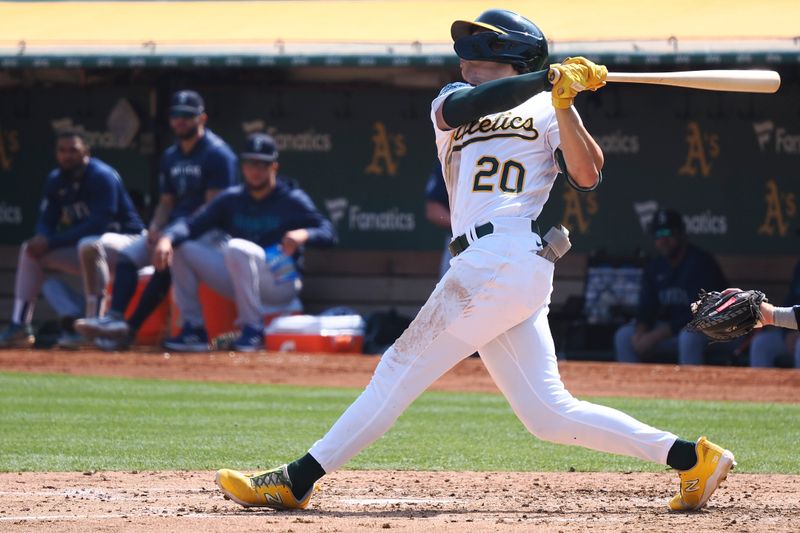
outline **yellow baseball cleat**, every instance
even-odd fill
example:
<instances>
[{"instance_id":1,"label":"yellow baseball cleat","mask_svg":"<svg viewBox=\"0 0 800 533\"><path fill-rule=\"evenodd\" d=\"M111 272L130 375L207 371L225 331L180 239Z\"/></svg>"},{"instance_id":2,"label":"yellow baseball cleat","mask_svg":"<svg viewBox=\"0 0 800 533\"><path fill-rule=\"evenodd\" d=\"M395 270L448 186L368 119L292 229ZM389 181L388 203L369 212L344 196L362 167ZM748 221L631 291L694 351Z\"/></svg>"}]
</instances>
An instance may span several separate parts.
<instances>
[{"instance_id":1,"label":"yellow baseball cleat","mask_svg":"<svg viewBox=\"0 0 800 533\"><path fill-rule=\"evenodd\" d=\"M710 442L703 436L697 441L696 450L698 460L695 466L688 470L678 472L681 484L679 493L674 496L669 503L669 507L675 511L690 511L699 509L704 506L713 493L726 478L729 471L735 467L736 463L732 453Z\"/></svg>"},{"instance_id":2,"label":"yellow baseball cleat","mask_svg":"<svg viewBox=\"0 0 800 533\"><path fill-rule=\"evenodd\" d=\"M223 469L218 471L216 475L216 483L224 494L233 501L245 507L267 507L280 510L293 509L303 509L307 507L315 487L311 488L301 500L297 500L294 496L291 489L292 485L289 478L286 464L272 470L254 474L244 474L235 470Z\"/></svg>"}]
</instances>

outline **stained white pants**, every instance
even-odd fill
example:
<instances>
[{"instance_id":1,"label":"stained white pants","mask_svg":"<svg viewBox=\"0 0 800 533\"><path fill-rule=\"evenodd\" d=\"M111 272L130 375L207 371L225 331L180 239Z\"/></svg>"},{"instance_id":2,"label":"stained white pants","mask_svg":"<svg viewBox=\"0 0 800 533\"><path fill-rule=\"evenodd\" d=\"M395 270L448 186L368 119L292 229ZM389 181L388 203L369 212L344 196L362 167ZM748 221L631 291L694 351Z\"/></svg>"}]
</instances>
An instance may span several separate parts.
<instances>
[{"instance_id":1,"label":"stained white pants","mask_svg":"<svg viewBox=\"0 0 800 533\"><path fill-rule=\"evenodd\" d=\"M635 457L662 464L677 437L673 434L650 427L617 410L575 399L564 387L559 375L554 347L547 320L554 265L534 253L542 247L538 236L530 232L530 220L515 218L494 219L495 233L477 240L468 235L472 245L452 261L451 266L407 330L383 356L368 386L321 440L314 444L310 452L327 473L337 470L360 451L385 433L410 403L448 370L477 349L490 374L526 428L540 439Z\"/></svg>"}]
</instances>

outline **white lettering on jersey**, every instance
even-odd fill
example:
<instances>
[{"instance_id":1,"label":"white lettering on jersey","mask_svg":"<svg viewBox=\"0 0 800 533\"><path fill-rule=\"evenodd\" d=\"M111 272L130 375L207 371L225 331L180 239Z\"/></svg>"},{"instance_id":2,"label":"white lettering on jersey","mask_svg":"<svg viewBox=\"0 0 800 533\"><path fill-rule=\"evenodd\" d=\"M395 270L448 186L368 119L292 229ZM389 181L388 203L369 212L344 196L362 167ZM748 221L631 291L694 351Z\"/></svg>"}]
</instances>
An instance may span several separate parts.
<instances>
[{"instance_id":1,"label":"white lettering on jersey","mask_svg":"<svg viewBox=\"0 0 800 533\"><path fill-rule=\"evenodd\" d=\"M450 202L453 235L464 234L470 226L484 223L496 217L524 217L535 219L540 215L558 173L553 153L560 143L558 127L549 93L540 93L515 108L479 119L449 131L440 130L436 125L436 111L450 92L470 86L464 84L450 84L432 102L431 118L435 129L438 156L442 166Z\"/></svg>"}]
</instances>

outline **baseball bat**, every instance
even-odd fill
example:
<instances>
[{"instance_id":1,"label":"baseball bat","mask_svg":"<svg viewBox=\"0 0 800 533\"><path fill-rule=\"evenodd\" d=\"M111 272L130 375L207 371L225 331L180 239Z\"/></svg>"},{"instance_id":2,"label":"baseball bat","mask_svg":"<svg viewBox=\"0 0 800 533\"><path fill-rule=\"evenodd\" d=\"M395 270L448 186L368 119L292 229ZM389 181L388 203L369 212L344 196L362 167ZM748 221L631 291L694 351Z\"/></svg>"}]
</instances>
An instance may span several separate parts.
<instances>
[{"instance_id":1,"label":"baseball bat","mask_svg":"<svg viewBox=\"0 0 800 533\"><path fill-rule=\"evenodd\" d=\"M665 85L697 89L734 92L767 93L776 93L781 82L778 72L767 70L706 70L704 71L687 71L656 73L639 73L609 72L606 81L614 83L620 82Z\"/></svg>"},{"instance_id":2,"label":"baseball bat","mask_svg":"<svg viewBox=\"0 0 800 533\"><path fill-rule=\"evenodd\" d=\"M767 93L775 93L780 86L780 77L777 72L766 70L706 70L702 71L654 72L637 73L609 72L605 81L613 83L632 83L665 85L697 89L736 92ZM555 83L561 75L558 71L551 71L549 76L551 83Z\"/></svg>"}]
</instances>

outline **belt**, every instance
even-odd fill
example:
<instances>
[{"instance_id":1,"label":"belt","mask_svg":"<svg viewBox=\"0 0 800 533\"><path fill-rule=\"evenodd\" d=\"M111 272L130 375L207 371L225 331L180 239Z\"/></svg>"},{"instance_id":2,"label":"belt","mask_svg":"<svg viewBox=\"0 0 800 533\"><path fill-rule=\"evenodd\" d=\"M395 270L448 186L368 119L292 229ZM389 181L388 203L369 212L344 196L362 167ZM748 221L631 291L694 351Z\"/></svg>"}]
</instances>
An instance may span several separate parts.
<instances>
[{"instance_id":1,"label":"belt","mask_svg":"<svg viewBox=\"0 0 800 533\"><path fill-rule=\"evenodd\" d=\"M453 239L448 246L448 248L452 256L455 257L467 249L470 245L468 240L466 234L462 234ZM494 225L490 222L475 227L475 234L477 238L481 238L494 232ZM531 220L531 232L539 234L538 225L536 220Z\"/></svg>"}]
</instances>

